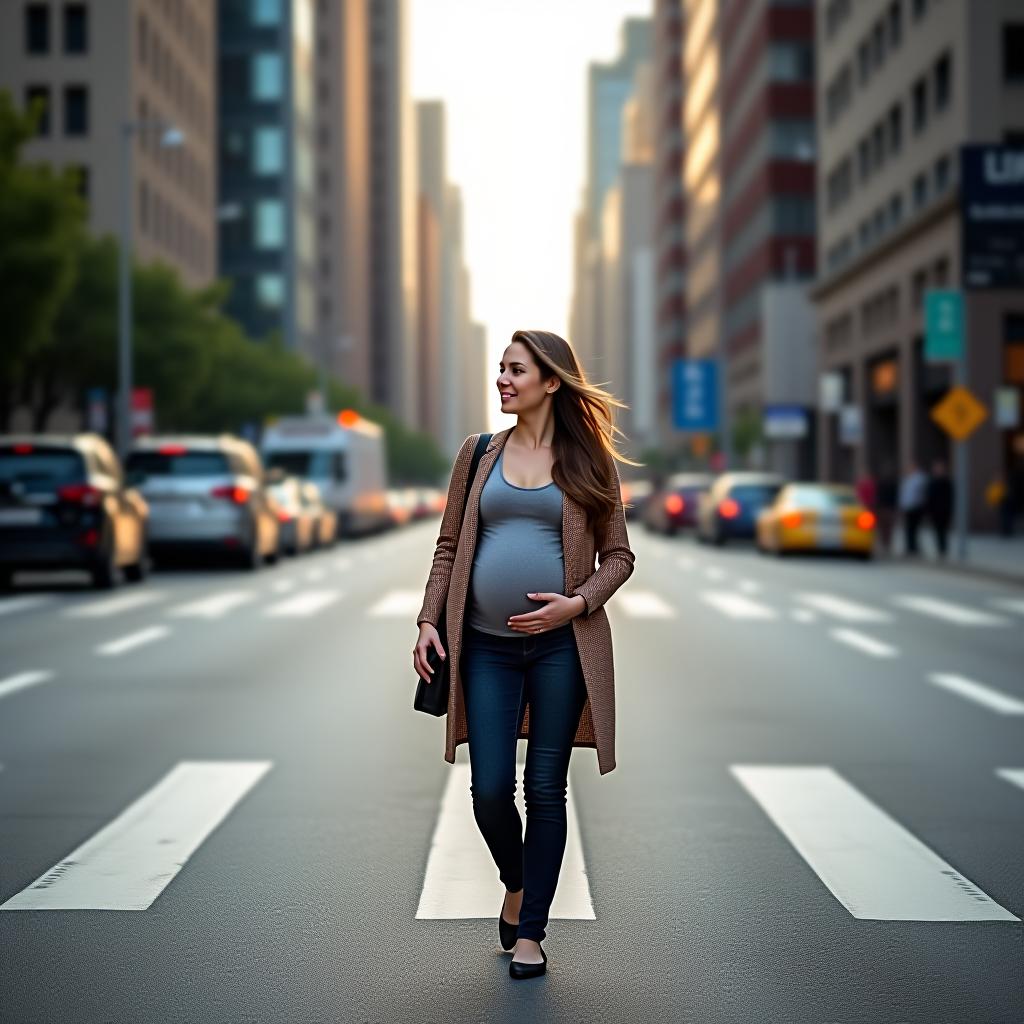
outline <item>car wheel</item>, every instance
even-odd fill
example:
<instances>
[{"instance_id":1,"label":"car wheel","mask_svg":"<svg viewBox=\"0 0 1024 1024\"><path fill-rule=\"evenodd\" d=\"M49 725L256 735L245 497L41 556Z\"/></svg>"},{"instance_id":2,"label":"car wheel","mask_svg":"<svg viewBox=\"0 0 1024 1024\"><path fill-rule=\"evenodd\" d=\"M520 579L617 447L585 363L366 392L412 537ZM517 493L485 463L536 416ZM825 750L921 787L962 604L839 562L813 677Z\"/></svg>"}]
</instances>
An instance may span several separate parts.
<instances>
[{"instance_id":1,"label":"car wheel","mask_svg":"<svg viewBox=\"0 0 1024 1024\"><path fill-rule=\"evenodd\" d=\"M105 553L102 560L91 568L91 575L93 587L101 590L112 589L117 583L117 569L112 548Z\"/></svg>"},{"instance_id":2,"label":"car wheel","mask_svg":"<svg viewBox=\"0 0 1024 1024\"><path fill-rule=\"evenodd\" d=\"M13 570L6 568L0 568L0 592L8 592L13 589L13 582L14 574Z\"/></svg>"}]
</instances>

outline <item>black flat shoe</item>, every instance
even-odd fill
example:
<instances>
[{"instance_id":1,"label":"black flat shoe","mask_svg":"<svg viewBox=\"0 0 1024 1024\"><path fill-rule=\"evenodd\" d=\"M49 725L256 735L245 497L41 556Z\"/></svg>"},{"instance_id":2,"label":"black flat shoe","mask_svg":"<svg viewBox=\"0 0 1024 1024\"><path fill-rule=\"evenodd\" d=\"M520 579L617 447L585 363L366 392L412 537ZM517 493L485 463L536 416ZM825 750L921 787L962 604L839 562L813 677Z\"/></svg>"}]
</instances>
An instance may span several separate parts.
<instances>
[{"instance_id":1,"label":"black flat shoe","mask_svg":"<svg viewBox=\"0 0 1024 1024\"><path fill-rule=\"evenodd\" d=\"M503 917L504 898L503 897L502 907L499 913L499 934L501 945L505 950L509 950L514 946L518 936L518 924L512 924L506 921Z\"/></svg>"},{"instance_id":2,"label":"black flat shoe","mask_svg":"<svg viewBox=\"0 0 1024 1024\"><path fill-rule=\"evenodd\" d=\"M532 963L518 962L513 959L509 964L509 975L514 979L522 979L535 977L544 974L546 971L547 958L542 946L540 950L544 961L540 963Z\"/></svg>"}]
</instances>

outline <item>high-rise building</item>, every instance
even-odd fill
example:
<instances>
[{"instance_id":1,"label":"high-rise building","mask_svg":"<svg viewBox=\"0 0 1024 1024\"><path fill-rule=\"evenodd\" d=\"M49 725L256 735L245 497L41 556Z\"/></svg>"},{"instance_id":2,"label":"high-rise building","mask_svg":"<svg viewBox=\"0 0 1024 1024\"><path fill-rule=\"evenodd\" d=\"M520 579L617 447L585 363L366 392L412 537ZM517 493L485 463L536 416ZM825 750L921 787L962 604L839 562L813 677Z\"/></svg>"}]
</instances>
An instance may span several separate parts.
<instances>
[{"instance_id":1,"label":"high-rise building","mask_svg":"<svg viewBox=\"0 0 1024 1024\"><path fill-rule=\"evenodd\" d=\"M322 367L326 358L317 331L317 287L315 145L314 0L219 0L218 42L220 150L220 272L233 286L226 309L255 337L279 331L285 343Z\"/></svg>"},{"instance_id":2,"label":"high-rise building","mask_svg":"<svg viewBox=\"0 0 1024 1024\"><path fill-rule=\"evenodd\" d=\"M957 0L818 0L819 279L814 291L822 373L837 374L853 427L841 431L838 413L821 416L818 470L824 477L851 481L865 471L901 473L912 459L928 465L934 457L950 457L950 441L929 414L954 381L952 366L924 360L924 296L927 290L961 287L960 148L964 143L1024 143L1024 13L1016 0L964 3ZM990 408L999 385L1024 388L1024 301L1020 290L967 291L965 305L968 387ZM984 485L1024 462L1024 430L1000 430L991 417L969 440L972 519L985 522Z\"/></svg>"},{"instance_id":3,"label":"high-rise building","mask_svg":"<svg viewBox=\"0 0 1024 1024\"><path fill-rule=\"evenodd\" d=\"M215 9L202 2L161 3L156 0L136 0L132 3L12 1L0 4L0 87L10 91L15 103L24 106L38 97L46 108L36 136L22 151L26 161L76 167L93 232L120 237L125 188L122 157L126 123L133 122L132 241L135 258L143 262L159 260L174 266L191 287L209 283L217 274L216 200ZM169 125L183 134L183 143L169 147L160 144Z\"/></svg>"}]
</instances>

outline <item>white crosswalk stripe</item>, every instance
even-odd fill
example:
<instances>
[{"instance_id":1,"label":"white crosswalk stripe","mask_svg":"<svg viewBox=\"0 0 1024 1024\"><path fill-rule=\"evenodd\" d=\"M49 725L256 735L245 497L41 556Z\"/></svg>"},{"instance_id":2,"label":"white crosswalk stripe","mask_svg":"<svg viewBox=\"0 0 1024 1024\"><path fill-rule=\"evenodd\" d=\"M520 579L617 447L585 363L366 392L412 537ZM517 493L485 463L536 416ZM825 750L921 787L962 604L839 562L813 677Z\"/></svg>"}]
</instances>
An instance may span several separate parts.
<instances>
[{"instance_id":1,"label":"white crosswalk stripe","mask_svg":"<svg viewBox=\"0 0 1024 1024\"><path fill-rule=\"evenodd\" d=\"M52 601L50 597L39 595L8 598L0 601L0 616L4 616L27 611L44 606Z\"/></svg>"},{"instance_id":2,"label":"white crosswalk stripe","mask_svg":"<svg viewBox=\"0 0 1024 1024\"><path fill-rule=\"evenodd\" d=\"M802 608L790 609L790 615L794 621L804 624L809 624L817 621L817 614L809 609Z\"/></svg>"},{"instance_id":3,"label":"white crosswalk stripe","mask_svg":"<svg viewBox=\"0 0 1024 1024\"><path fill-rule=\"evenodd\" d=\"M883 658L895 657L899 652L895 647L868 635L848 628L835 628L830 631L832 637L838 641L874 657Z\"/></svg>"},{"instance_id":4,"label":"white crosswalk stripe","mask_svg":"<svg viewBox=\"0 0 1024 1024\"><path fill-rule=\"evenodd\" d=\"M271 617L300 617L309 616L317 613L336 601L341 597L341 592L332 590L312 590L294 595L267 608L265 614Z\"/></svg>"},{"instance_id":5,"label":"white crosswalk stripe","mask_svg":"<svg viewBox=\"0 0 1024 1024\"><path fill-rule=\"evenodd\" d=\"M997 769L996 773L1003 778L1015 785L1024 790L1024 768L1004 768Z\"/></svg>"},{"instance_id":6,"label":"white crosswalk stripe","mask_svg":"<svg viewBox=\"0 0 1024 1024\"><path fill-rule=\"evenodd\" d=\"M892 621L892 616L875 608L829 593L811 592L803 592L796 595L797 600L821 613L847 622L858 623L883 623Z\"/></svg>"},{"instance_id":7,"label":"white crosswalk stripe","mask_svg":"<svg viewBox=\"0 0 1024 1024\"><path fill-rule=\"evenodd\" d=\"M271 761L188 761L180 763L117 817L29 885L0 905L0 910L147 910L206 838L269 769Z\"/></svg>"},{"instance_id":8,"label":"white crosswalk stripe","mask_svg":"<svg viewBox=\"0 0 1024 1024\"><path fill-rule=\"evenodd\" d=\"M857 919L931 921L1020 921L828 766L731 765L731 771L834 896Z\"/></svg>"},{"instance_id":9,"label":"white crosswalk stripe","mask_svg":"<svg viewBox=\"0 0 1024 1024\"><path fill-rule=\"evenodd\" d=\"M934 597L922 595L898 595L891 598L894 603L904 608L958 625L971 626L1004 626L1009 624L1005 618L983 610L962 605Z\"/></svg>"},{"instance_id":10,"label":"white crosswalk stripe","mask_svg":"<svg viewBox=\"0 0 1024 1024\"><path fill-rule=\"evenodd\" d=\"M55 674L50 670L34 670L19 673L0 681L0 698L4 697L34 685L50 680Z\"/></svg>"},{"instance_id":11,"label":"white crosswalk stripe","mask_svg":"<svg viewBox=\"0 0 1024 1024\"><path fill-rule=\"evenodd\" d=\"M993 607L1020 615L1024 615L1024 599L1001 598L999 599L991 599L990 603Z\"/></svg>"},{"instance_id":12,"label":"white crosswalk stripe","mask_svg":"<svg viewBox=\"0 0 1024 1024\"><path fill-rule=\"evenodd\" d=\"M110 617L157 602L166 596L163 592L147 589L117 595L103 599L90 600L81 604L77 604L64 610L66 616L78 618L93 618Z\"/></svg>"},{"instance_id":13,"label":"white crosswalk stripe","mask_svg":"<svg viewBox=\"0 0 1024 1024\"><path fill-rule=\"evenodd\" d=\"M700 594L701 600L713 607L730 618L742 620L773 620L777 618L777 614L774 609L740 593L728 591L705 591Z\"/></svg>"},{"instance_id":14,"label":"white crosswalk stripe","mask_svg":"<svg viewBox=\"0 0 1024 1024\"><path fill-rule=\"evenodd\" d=\"M162 625L154 625L117 639L99 645L94 649L97 654L107 656L116 656L169 635L171 629Z\"/></svg>"},{"instance_id":15,"label":"white crosswalk stripe","mask_svg":"<svg viewBox=\"0 0 1024 1024\"><path fill-rule=\"evenodd\" d=\"M457 763L447 771L447 781L431 843L423 884L415 917L421 919L497 918L505 887L496 878L494 863L474 821L470 788L470 765ZM557 888L549 913L550 919L595 920L595 914L591 897L570 779L566 796L567 840ZM515 797L521 819L526 822L522 763L517 765L518 780Z\"/></svg>"},{"instance_id":16,"label":"white crosswalk stripe","mask_svg":"<svg viewBox=\"0 0 1024 1024\"><path fill-rule=\"evenodd\" d=\"M1001 714L1012 715L1024 714L1024 702L1010 695L957 674L932 672L928 675L929 680L937 685Z\"/></svg>"},{"instance_id":17,"label":"white crosswalk stripe","mask_svg":"<svg viewBox=\"0 0 1024 1024\"><path fill-rule=\"evenodd\" d=\"M705 569L705 575L707 579L714 581L722 581L727 575L726 571L722 568L718 566L710 566Z\"/></svg>"},{"instance_id":18,"label":"white crosswalk stripe","mask_svg":"<svg viewBox=\"0 0 1024 1024\"><path fill-rule=\"evenodd\" d=\"M416 614L423 602L423 595L421 591L405 590L396 590L388 593L368 608L367 614L372 617L385 617L410 618Z\"/></svg>"},{"instance_id":19,"label":"white crosswalk stripe","mask_svg":"<svg viewBox=\"0 0 1024 1024\"><path fill-rule=\"evenodd\" d=\"M657 594L651 591L637 589L619 590L615 597L616 608L621 608L627 616L634 618L676 618L676 610Z\"/></svg>"},{"instance_id":20,"label":"white crosswalk stripe","mask_svg":"<svg viewBox=\"0 0 1024 1024\"><path fill-rule=\"evenodd\" d=\"M176 606L170 610L168 614L177 617L192 617L210 619L218 619L234 609L255 599L256 593L245 591L227 591L210 595L200 599Z\"/></svg>"}]
</instances>

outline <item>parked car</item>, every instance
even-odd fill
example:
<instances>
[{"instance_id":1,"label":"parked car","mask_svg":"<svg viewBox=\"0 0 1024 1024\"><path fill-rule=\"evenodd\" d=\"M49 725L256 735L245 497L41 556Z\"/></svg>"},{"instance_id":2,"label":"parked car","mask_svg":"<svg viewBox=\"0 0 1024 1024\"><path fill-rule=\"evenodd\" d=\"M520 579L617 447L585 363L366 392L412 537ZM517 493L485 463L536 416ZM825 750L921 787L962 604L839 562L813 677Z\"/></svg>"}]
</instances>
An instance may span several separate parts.
<instances>
[{"instance_id":1,"label":"parked car","mask_svg":"<svg viewBox=\"0 0 1024 1024\"><path fill-rule=\"evenodd\" d=\"M264 471L257 451L249 442L230 434L215 435L152 436L137 439L127 458L128 479L137 486L150 506L150 547L155 557L182 551L210 551L239 560L246 568L256 569L266 560L275 561L278 551L278 526L264 482Z\"/></svg>"},{"instance_id":2,"label":"parked car","mask_svg":"<svg viewBox=\"0 0 1024 1024\"><path fill-rule=\"evenodd\" d=\"M78 569L88 571L96 588L114 587L122 570L128 581L141 581L147 574L149 563L147 544L149 507L137 489L125 485L125 477L115 451L101 435L86 432L66 435L22 434L0 436L0 587L9 588L17 570Z\"/></svg>"},{"instance_id":3,"label":"parked car","mask_svg":"<svg viewBox=\"0 0 1024 1024\"><path fill-rule=\"evenodd\" d=\"M300 482L300 495L304 506L312 518L313 524L313 548L323 548L334 544L337 538L337 514L324 503L321 491L317 484L309 480Z\"/></svg>"},{"instance_id":4,"label":"parked car","mask_svg":"<svg viewBox=\"0 0 1024 1024\"><path fill-rule=\"evenodd\" d=\"M652 482L645 478L622 480L620 491L624 507L624 517L627 521L643 518L644 512L653 490Z\"/></svg>"},{"instance_id":5,"label":"parked car","mask_svg":"<svg viewBox=\"0 0 1024 1024\"><path fill-rule=\"evenodd\" d=\"M315 513L303 502L302 489L303 481L295 475L287 474L278 466L268 472L269 491L280 530L280 549L283 553L294 556L313 549L315 537Z\"/></svg>"},{"instance_id":6,"label":"parked car","mask_svg":"<svg viewBox=\"0 0 1024 1024\"><path fill-rule=\"evenodd\" d=\"M672 535L683 529L691 529L696 526L699 496L710 488L712 477L708 473L681 472L672 474L658 487L653 489L644 509L643 524L648 531Z\"/></svg>"},{"instance_id":7,"label":"parked car","mask_svg":"<svg viewBox=\"0 0 1024 1024\"><path fill-rule=\"evenodd\" d=\"M746 471L725 472L715 478L709 490L700 495L697 517L697 539L723 546L729 539L755 538L757 516L761 509L772 502L785 482L781 476L773 473Z\"/></svg>"},{"instance_id":8,"label":"parked car","mask_svg":"<svg viewBox=\"0 0 1024 1024\"><path fill-rule=\"evenodd\" d=\"M862 504L852 486L811 483L791 483L782 488L771 505L761 510L757 522L757 540L760 551L782 555L794 551L822 550L851 553L869 560L873 555L876 516Z\"/></svg>"}]
</instances>

